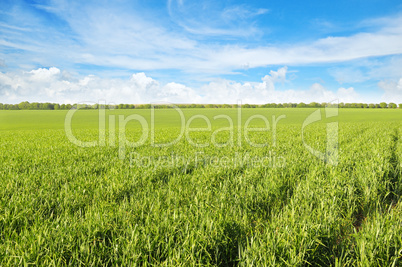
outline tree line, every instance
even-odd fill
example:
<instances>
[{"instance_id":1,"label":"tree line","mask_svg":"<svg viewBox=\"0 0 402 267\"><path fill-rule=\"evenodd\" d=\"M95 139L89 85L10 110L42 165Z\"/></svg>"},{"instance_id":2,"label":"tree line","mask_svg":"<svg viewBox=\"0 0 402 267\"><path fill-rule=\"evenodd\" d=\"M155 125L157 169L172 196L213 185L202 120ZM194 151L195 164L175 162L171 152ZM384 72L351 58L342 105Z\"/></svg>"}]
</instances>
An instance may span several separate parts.
<instances>
[{"instance_id":1,"label":"tree line","mask_svg":"<svg viewBox=\"0 0 402 267\"><path fill-rule=\"evenodd\" d=\"M70 110L71 108L88 109L98 109L100 104L87 105L89 104L68 104L48 103L50 102L42 103L25 101L18 104L6 104L0 103L0 110ZM240 106L243 108L322 108L328 106L334 106L335 104L311 102L312 103L269 103L260 105L252 104L244 104ZM382 102L378 104L354 103L339 103L338 108L379 108L383 109L390 108L394 109L397 108L402 108L402 103L400 104ZM105 108L110 109L149 109L153 106L157 109L163 109L172 108L172 105L154 104L155 105L147 104L119 104L117 105L105 105ZM239 104L176 104L177 107L182 108L237 108Z\"/></svg>"}]
</instances>

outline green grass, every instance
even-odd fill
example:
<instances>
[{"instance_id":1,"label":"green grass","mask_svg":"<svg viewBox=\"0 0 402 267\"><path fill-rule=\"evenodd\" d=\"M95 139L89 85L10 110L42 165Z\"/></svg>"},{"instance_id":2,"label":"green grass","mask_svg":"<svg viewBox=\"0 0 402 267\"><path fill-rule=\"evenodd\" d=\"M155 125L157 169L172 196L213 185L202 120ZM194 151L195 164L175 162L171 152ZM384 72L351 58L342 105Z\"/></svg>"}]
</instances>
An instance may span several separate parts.
<instances>
[{"instance_id":1,"label":"green grass","mask_svg":"<svg viewBox=\"0 0 402 267\"><path fill-rule=\"evenodd\" d=\"M78 147L69 142L64 131L65 111L0 111L0 266L30 265L51 266L68 265L89 266L98 265L213 266L273 266L400 266L402 262L402 184L401 167L402 147L401 143L402 125L400 110L339 110L339 116L309 125L305 130L305 141L315 149L325 150L326 122L339 121L339 163L335 166L329 165L310 154L303 145L301 134L301 124L315 109L242 109L242 125L251 115L262 114L272 123L271 115L287 115L278 124L275 146L271 131L250 133L250 140L256 143L268 142L268 147L255 148L242 136L242 146L238 146L237 128L234 129L233 145L218 148L214 146L194 147L184 137L172 147L151 147L149 138L141 147L126 147L124 160L119 158L119 135L114 142L107 141L105 146ZM74 132L81 139L96 140L98 136L98 111L77 111L73 119ZM166 138L170 140L177 136L179 118L173 110L156 110L156 134L158 141ZM225 114L233 118L237 127L237 109L184 109L187 120L193 115L202 114L212 119L216 115ZM110 110L106 115L123 115L140 114L149 121L149 110ZM211 132L190 132L191 139L201 144L210 141ZM139 132L138 124L130 121L126 134L133 141ZM226 120L212 121L212 131L229 126ZM223 131L214 136L222 143L228 140L230 133ZM195 119L191 127L205 127L205 122ZM107 126L106 141L111 134ZM262 125L260 120L252 125ZM173 159L176 164L168 164Z\"/></svg>"},{"instance_id":2,"label":"green grass","mask_svg":"<svg viewBox=\"0 0 402 267\"><path fill-rule=\"evenodd\" d=\"M62 110L45 111L43 110L20 110L16 111L0 110L0 130L27 130L64 129L64 120L68 111ZM388 109L339 109L339 115L337 119L340 122L400 122L402 115L402 110ZM249 109L242 108L242 118L243 124L251 116L257 114L261 114L267 117L271 122L272 115L286 115L286 119L281 120L280 124L301 124L308 115L312 113L315 109L312 108L272 109L263 108ZM237 124L238 110L234 108L230 109L183 109L184 114L187 119L194 115L200 114L204 115L210 119L213 125L220 126L226 122L223 120L214 120L213 117L217 115L229 115ZM78 110L73 117L73 127L79 129L98 129L98 116L99 114L97 110ZM156 127L175 127L180 126L180 115L176 110L155 110L155 115ZM134 113L143 116L149 123L151 115L151 110L142 110L107 110L105 115L122 115L126 116ZM255 120L255 123L261 123L261 121ZM197 126L197 121L194 121L194 125Z\"/></svg>"}]
</instances>

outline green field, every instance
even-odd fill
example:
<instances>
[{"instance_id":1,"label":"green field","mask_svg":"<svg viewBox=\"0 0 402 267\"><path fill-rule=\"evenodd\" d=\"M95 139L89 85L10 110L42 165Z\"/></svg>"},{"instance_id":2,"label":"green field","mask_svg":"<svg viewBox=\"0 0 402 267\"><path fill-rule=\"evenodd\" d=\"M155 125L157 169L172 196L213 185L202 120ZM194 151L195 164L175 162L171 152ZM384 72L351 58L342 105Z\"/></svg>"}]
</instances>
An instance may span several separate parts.
<instances>
[{"instance_id":1,"label":"green field","mask_svg":"<svg viewBox=\"0 0 402 267\"><path fill-rule=\"evenodd\" d=\"M68 111L62 110L55 110L51 111L43 110L20 110L18 111L0 110L0 130L33 130L56 129L64 129L64 123L65 117ZM339 115L337 119L340 122L398 122L402 121L402 110L374 109L339 109ZM264 108L246 109L242 108L242 115L243 123L249 117L256 114L261 114L268 117L274 115L278 116L282 115L286 115L286 120L281 120L281 124L301 124L306 117L316 109L310 108L291 108L293 109L279 108L270 109ZM98 110L78 110L73 119L74 128L81 129L98 129ZM180 123L180 117L175 110L169 109L167 110L155 110L156 127L177 127ZM229 115L237 123L237 118L238 110L234 108L229 109L182 109L186 118L190 117L197 114L202 114L213 120L214 116L222 114ZM144 116L149 122L151 111L142 109L138 110L122 110L107 110L107 115L111 114L116 116L121 114L126 116L135 113ZM219 126L218 120L215 124ZM197 120L193 123L197 124Z\"/></svg>"},{"instance_id":2,"label":"green field","mask_svg":"<svg viewBox=\"0 0 402 267\"><path fill-rule=\"evenodd\" d=\"M0 266L32 265L49 266L71 265L78 266L110 265L199 266L209 265L230 266L402 266L402 177L401 170L402 148L402 110L388 109L339 109L339 115L326 119L325 110L321 110L321 119L302 128L304 122L316 109L242 109L240 122L237 109L184 109L185 125L193 117L190 128L203 128L203 131L185 133L180 139L180 116L176 110L155 110L154 143L159 144L177 139L175 144L167 146L152 145L152 128L145 130L137 120L129 121L122 130L120 121L134 114L140 115L151 126L151 110L107 110L103 121L105 132L100 139L99 111L95 110L77 110L71 121L71 132L81 141L99 141L94 147L80 147L70 142L65 130L66 111L0 110ZM308 151L306 144L316 151L326 152L328 140L328 124L337 123L337 163L321 160ZM256 114L267 118L269 129L245 134L243 130L248 119ZM260 116L250 122L249 128L266 126ZM139 141L146 131L147 139L135 148L131 143ZM209 131L205 117L212 122ZM229 118L234 127L230 130Z\"/></svg>"}]
</instances>

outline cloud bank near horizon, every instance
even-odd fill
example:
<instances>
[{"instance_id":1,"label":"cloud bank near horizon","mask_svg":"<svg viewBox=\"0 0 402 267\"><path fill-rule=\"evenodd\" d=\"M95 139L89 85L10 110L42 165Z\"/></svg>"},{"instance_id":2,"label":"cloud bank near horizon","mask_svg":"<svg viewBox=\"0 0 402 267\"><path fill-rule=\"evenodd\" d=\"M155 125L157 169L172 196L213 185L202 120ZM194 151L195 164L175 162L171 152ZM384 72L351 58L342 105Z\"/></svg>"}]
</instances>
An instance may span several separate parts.
<instances>
[{"instance_id":1,"label":"cloud bank near horizon","mask_svg":"<svg viewBox=\"0 0 402 267\"><path fill-rule=\"evenodd\" d=\"M162 101L173 103L218 103L235 104L241 99L242 103L257 104L273 103L328 102L336 100L340 102L362 102L362 96L357 93L353 87L346 88L342 87L337 88L335 92L326 88L321 83L314 83L308 88L300 90L289 89L285 90L278 90L275 86L279 83L287 83L288 67L282 67L275 71L271 70L269 74L261 78L261 82L246 82L242 83L225 79L218 79L212 82L205 84L198 88L192 88L182 84L174 82L163 84L141 72L133 74L127 79L115 78L103 78L93 75L78 77L54 67L49 68L41 68L25 72L0 73L0 93L4 95L4 103L18 103L23 101L38 102L76 103L86 101L97 102L104 99L107 103L125 103L134 104L153 103ZM402 91L402 79L397 83L383 81L379 86L384 88L384 96L391 96L395 102L394 91ZM400 96L402 102L402 92Z\"/></svg>"}]
</instances>

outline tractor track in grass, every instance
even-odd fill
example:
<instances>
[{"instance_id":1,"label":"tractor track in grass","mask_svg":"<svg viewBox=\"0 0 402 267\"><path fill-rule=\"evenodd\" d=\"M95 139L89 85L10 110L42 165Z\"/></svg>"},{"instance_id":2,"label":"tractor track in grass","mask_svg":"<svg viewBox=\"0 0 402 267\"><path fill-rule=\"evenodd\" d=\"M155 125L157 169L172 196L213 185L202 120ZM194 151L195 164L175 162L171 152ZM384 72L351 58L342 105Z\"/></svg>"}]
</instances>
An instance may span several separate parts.
<instances>
[{"instance_id":1,"label":"tractor track in grass","mask_svg":"<svg viewBox=\"0 0 402 267\"><path fill-rule=\"evenodd\" d=\"M397 128L395 128L393 134L391 135L392 141L390 149L391 153L389 160L391 167L389 171L386 175L386 177L389 182L388 189L389 193L387 196L387 201L389 205L395 206L398 201L401 195L399 183L401 179L400 160L398 156L397 150L399 139L399 132Z\"/></svg>"},{"instance_id":2,"label":"tractor track in grass","mask_svg":"<svg viewBox=\"0 0 402 267\"><path fill-rule=\"evenodd\" d=\"M399 200L401 195L400 189L401 171L400 164L400 160L397 153L397 148L399 140L399 132L397 128L394 128L393 132L391 135L391 143L389 148L390 154L388 161L390 165L390 167L387 172L386 171L382 180L387 183L387 191L385 196L381 196L386 200L384 205L388 206L395 207ZM353 222L353 226L357 233L359 232L364 222L367 218L368 211L366 207L361 207L358 211L355 216L355 221ZM385 210L390 211L386 207Z\"/></svg>"}]
</instances>

